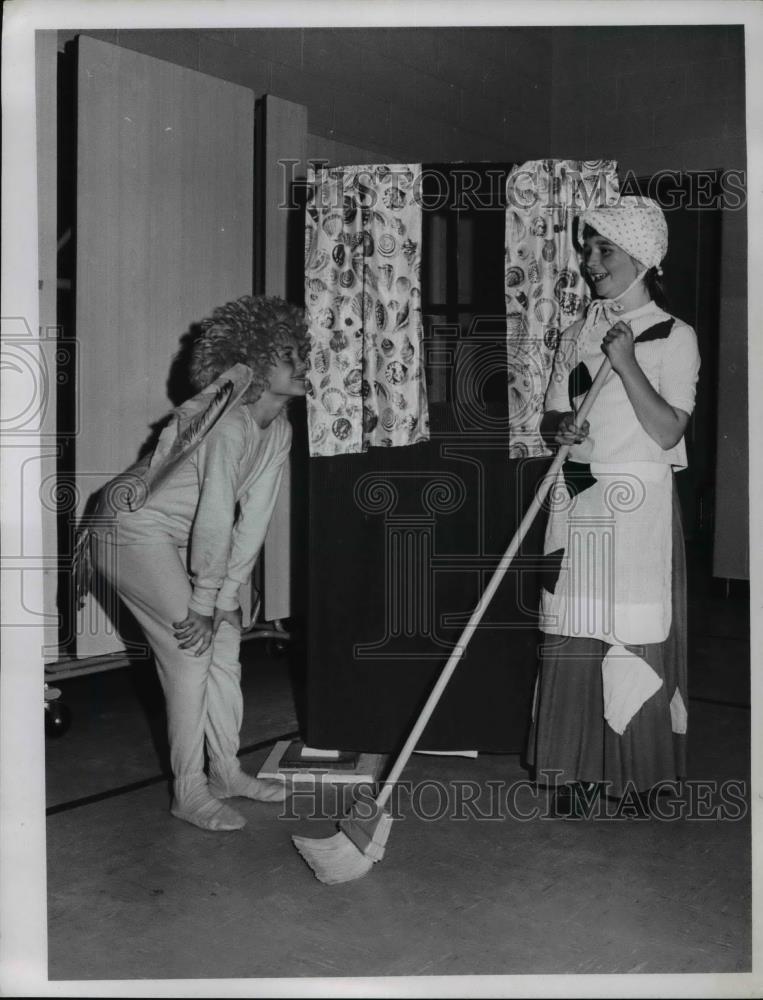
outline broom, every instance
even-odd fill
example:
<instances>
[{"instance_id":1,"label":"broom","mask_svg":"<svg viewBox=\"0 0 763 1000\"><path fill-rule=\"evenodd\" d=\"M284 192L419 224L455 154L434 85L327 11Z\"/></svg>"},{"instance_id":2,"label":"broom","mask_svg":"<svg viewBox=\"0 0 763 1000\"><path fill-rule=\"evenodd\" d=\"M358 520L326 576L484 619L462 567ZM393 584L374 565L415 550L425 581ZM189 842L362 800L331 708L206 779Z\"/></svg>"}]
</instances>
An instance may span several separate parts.
<instances>
[{"instance_id":1,"label":"broom","mask_svg":"<svg viewBox=\"0 0 763 1000\"><path fill-rule=\"evenodd\" d=\"M293 843L319 880L325 884L337 884L361 878L383 857L393 818L383 810L401 773L407 764L457 665L543 503L571 448L567 444L559 449L520 524L426 702L378 795L372 803L358 803L350 814L338 824L339 832L331 837L319 839L293 836ZM609 360L605 359L576 414L576 422L579 426L586 418L611 368Z\"/></svg>"}]
</instances>

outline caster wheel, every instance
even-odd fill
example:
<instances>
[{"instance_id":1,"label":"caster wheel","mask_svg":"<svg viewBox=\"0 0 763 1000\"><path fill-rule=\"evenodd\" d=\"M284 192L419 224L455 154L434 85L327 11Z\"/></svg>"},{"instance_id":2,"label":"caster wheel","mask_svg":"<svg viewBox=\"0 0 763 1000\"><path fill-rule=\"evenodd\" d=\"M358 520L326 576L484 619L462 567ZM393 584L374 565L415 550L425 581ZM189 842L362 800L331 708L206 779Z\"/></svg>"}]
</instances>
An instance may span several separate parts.
<instances>
[{"instance_id":1,"label":"caster wheel","mask_svg":"<svg viewBox=\"0 0 763 1000\"><path fill-rule=\"evenodd\" d=\"M280 639L269 639L267 643L267 652L270 657L276 658L280 658L284 656L288 650L288 642Z\"/></svg>"},{"instance_id":2,"label":"caster wheel","mask_svg":"<svg viewBox=\"0 0 763 1000\"><path fill-rule=\"evenodd\" d=\"M67 732L71 723L71 712L67 706L58 702L51 702L45 705L45 733L48 738L59 738Z\"/></svg>"}]
</instances>

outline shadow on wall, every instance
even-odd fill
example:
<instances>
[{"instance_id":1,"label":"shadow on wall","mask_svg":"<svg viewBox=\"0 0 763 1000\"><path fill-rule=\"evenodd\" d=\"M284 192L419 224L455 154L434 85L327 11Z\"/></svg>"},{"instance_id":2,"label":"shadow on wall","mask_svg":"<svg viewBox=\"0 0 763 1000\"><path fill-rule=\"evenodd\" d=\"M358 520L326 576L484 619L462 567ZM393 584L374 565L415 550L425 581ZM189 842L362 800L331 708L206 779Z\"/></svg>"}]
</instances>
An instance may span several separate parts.
<instances>
[{"instance_id":1,"label":"shadow on wall","mask_svg":"<svg viewBox=\"0 0 763 1000\"><path fill-rule=\"evenodd\" d=\"M197 393L190 380L190 365L193 348L201 333L201 324L195 322L180 338L178 350L171 363L166 383L166 393L172 407L176 408ZM139 460L150 454L154 449L161 433L170 419L171 411L169 411L158 420L149 425L150 433L138 450L137 459Z\"/></svg>"}]
</instances>

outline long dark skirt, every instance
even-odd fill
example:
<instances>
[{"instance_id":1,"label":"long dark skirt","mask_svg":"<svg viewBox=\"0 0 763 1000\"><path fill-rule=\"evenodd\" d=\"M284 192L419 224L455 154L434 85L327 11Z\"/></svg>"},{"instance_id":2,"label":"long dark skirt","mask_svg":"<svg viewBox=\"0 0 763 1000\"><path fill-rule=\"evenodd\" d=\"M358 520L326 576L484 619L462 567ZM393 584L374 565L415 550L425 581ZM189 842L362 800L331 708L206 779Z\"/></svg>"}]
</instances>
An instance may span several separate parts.
<instances>
[{"instance_id":1,"label":"long dark skirt","mask_svg":"<svg viewBox=\"0 0 763 1000\"><path fill-rule=\"evenodd\" d=\"M617 796L634 789L645 791L662 781L673 781L686 775L686 735L674 732L670 705L677 689L684 707L688 707L687 682L686 584L685 555L679 503L674 486L672 522L672 625L667 639L662 643L625 647L648 663L663 681L662 687L643 704L620 736L603 718L602 661L611 647L600 639L546 635L541 650L541 661L528 746L528 762L534 766L537 781L542 784L560 784L578 781L603 783L605 794Z\"/></svg>"}]
</instances>

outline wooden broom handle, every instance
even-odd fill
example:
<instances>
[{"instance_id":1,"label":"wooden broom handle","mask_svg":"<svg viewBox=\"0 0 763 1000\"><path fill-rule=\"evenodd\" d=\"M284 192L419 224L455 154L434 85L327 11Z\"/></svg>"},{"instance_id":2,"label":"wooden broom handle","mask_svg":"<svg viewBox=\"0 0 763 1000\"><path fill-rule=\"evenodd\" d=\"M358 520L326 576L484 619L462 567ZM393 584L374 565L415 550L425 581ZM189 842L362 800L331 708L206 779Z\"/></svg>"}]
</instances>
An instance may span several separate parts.
<instances>
[{"instance_id":1,"label":"wooden broom handle","mask_svg":"<svg viewBox=\"0 0 763 1000\"><path fill-rule=\"evenodd\" d=\"M379 809L383 808L392 793L393 788L413 752L420 737L431 717L458 663L543 503L563 463L566 459L571 446L565 445L560 448L535 494L531 503L482 596L471 616L414 725L375 801ZM606 357L576 414L576 423L582 423L590 411L603 384L611 370L610 362Z\"/></svg>"}]
</instances>

